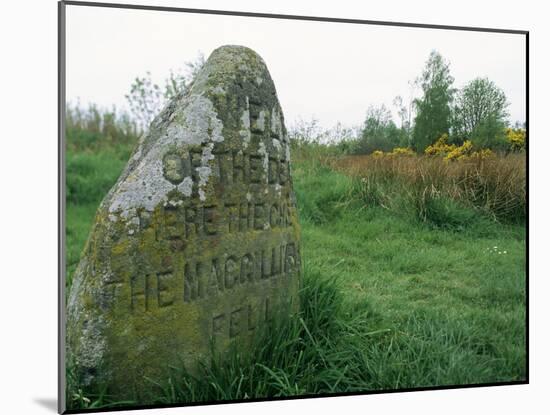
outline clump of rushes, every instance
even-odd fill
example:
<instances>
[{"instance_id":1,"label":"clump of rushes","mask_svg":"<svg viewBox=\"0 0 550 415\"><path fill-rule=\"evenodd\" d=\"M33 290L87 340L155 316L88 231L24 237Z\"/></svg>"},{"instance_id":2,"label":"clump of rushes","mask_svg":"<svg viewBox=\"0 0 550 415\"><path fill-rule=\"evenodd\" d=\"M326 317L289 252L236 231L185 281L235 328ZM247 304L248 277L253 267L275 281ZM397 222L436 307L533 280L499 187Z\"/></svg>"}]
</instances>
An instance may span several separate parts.
<instances>
[{"instance_id":1,"label":"clump of rushes","mask_svg":"<svg viewBox=\"0 0 550 415\"><path fill-rule=\"evenodd\" d=\"M479 214L501 222L523 222L526 214L526 162L524 154L510 154L506 156L496 156L493 152L482 150L472 153L467 157L456 147L449 154L458 162L449 162L441 157L422 156L402 157L383 157L379 155L351 156L331 160L330 165L337 170L357 178L357 188L366 195L376 194L377 204L399 213L407 212L411 206L416 206L418 217L426 221L426 202L437 200L460 207L474 210ZM440 147L446 144L442 141L436 145Z\"/></svg>"},{"instance_id":2,"label":"clump of rushes","mask_svg":"<svg viewBox=\"0 0 550 415\"><path fill-rule=\"evenodd\" d=\"M227 355L215 357L203 364L198 374L192 375L181 368L173 368L171 377L164 382L157 384L159 391L159 403L171 403L263 398L365 390L366 378L370 377L367 365L365 343L373 338L385 335L388 330L375 330L376 320L366 306L357 312L345 305L338 280L306 271L301 292L301 311L289 318L278 318L260 332L249 353L244 353L236 346Z\"/></svg>"}]
</instances>

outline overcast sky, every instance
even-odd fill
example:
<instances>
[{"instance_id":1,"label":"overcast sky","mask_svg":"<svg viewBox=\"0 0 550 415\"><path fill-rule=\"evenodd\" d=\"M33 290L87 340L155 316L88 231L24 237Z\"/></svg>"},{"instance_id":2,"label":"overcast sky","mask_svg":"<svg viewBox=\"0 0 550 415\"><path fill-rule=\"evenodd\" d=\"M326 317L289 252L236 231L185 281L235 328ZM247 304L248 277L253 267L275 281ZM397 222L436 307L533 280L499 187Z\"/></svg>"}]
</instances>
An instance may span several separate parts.
<instances>
[{"instance_id":1,"label":"overcast sky","mask_svg":"<svg viewBox=\"0 0 550 415\"><path fill-rule=\"evenodd\" d=\"M339 121L349 126L361 124L369 105L384 104L393 110L392 101L397 94L408 100L410 93L409 82L419 75L431 50L436 49L450 62L451 73L455 79L455 87L460 87L475 77L487 77L503 89L510 103L510 121L524 121L526 101L525 84L525 35L520 35L378 26L180 13L67 6L67 98L69 102L94 103L103 106L126 107L125 96L133 79L150 71L155 81L162 86L171 69L182 68L185 62L195 60L200 50L207 57L216 48L225 44L237 44L251 47L263 57L274 80L287 124L299 119L317 118L323 127L329 128Z\"/></svg>"}]
</instances>

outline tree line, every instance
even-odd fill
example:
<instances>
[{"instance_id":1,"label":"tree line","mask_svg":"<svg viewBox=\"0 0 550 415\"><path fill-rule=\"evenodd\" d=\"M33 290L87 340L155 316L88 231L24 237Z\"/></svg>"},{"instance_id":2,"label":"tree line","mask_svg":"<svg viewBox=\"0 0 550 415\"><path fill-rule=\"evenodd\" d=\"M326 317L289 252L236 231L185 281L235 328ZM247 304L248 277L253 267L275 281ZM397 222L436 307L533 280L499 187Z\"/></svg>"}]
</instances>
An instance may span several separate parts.
<instances>
[{"instance_id":1,"label":"tree line","mask_svg":"<svg viewBox=\"0 0 550 415\"><path fill-rule=\"evenodd\" d=\"M357 154L369 154L376 151L389 152L396 148L407 148L422 154L426 149L443 137L449 144L459 146L469 141L476 149L490 149L498 151L519 151L525 149L525 125L508 125L509 103L504 92L492 81L487 78L475 78L459 89L454 87L454 79L450 71L450 65L439 52L432 50L419 77L409 83L411 87L422 92L418 98L405 100L399 95L393 100L400 122L399 127L394 121L390 109L383 105L372 105L368 107L365 119L361 126L347 127L339 123L333 128L324 132L314 118L310 122L298 121L289 128L291 138L298 143L313 142L320 144L337 144L339 151ZM147 130L150 123L167 101L190 86L194 77L205 63L204 55L200 52L194 61L185 63L183 69L171 70L162 87L155 83L148 71L144 76L135 78L126 97L130 114L124 120L126 124L133 123L138 133ZM78 115L78 104L68 115ZM96 109L93 105L93 112L97 115Z\"/></svg>"},{"instance_id":2,"label":"tree line","mask_svg":"<svg viewBox=\"0 0 550 415\"><path fill-rule=\"evenodd\" d=\"M412 84L421 89L421 96L411 101L408 106L403 103L403 97L397 96L393 102L401 119L401 127L397 127L392 118L390 110L384 105L369 107L362 128L360 136L354 141L353 153L367 154L377 151L390 151L397 147L407 147L421 153L443 136L451 144L459 146L468 141L476 148L487 148L499 151L505 151L522 149L524 145L513 144L511 136L525 136L524 125L515 125L513 129L508 124L508 102L505 94L491 79L479 77L470 81L460 89L453 87L454 79L450 71L450 65L439 52L433 50L430 55L421 74Z\"/></svg>"}]
</instances>

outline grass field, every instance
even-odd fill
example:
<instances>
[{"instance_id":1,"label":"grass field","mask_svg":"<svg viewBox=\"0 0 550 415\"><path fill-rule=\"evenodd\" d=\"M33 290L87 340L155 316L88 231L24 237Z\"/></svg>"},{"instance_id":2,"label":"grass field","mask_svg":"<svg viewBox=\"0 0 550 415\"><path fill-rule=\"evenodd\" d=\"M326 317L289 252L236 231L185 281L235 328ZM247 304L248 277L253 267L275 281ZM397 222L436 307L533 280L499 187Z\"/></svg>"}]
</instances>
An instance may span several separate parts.
<instances>
[{"instance_id":1,"label":"grass field","mask_svg":"<svg viewBox=\"0 0 550 415\"><path fill-rule=\"evenodd\" d=\"M525 220L501 220L488 210L442 196L431 205L428 215L415 207L398 209L369 196L357 175L314 157L300 157L293 164L293 179L299 207L303 241L304 285L301 296L302 312L296 318L270 330L247 356L233 353L223 361L213 361L200 376L193 377L175 368L173 377L157 385L160 403L247 398L433 386L486 383L524 380L526 376L525 321ZM67 155L67 271L69 285L100 200L116 180L128 158L129 150L125 147L114 151L102 149L78 153L70 149ZM109 405L108 396L95 391L76 392L67 397L73 408Z\"/></svg>"}]
</instances>

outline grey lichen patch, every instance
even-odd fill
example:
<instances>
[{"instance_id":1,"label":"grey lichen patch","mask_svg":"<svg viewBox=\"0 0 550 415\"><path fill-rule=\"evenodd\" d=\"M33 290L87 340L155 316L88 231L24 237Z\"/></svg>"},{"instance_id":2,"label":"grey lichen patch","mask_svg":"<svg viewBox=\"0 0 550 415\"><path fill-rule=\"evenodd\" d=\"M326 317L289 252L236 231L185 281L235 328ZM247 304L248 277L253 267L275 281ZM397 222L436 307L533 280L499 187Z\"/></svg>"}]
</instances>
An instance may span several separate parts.
<instances>
[{"instance_id":1,"label":"grey lichen patch","mask_svg":"<svg viewBox=\"0 0 550 415\"><path fill-rule=\"evenodd\" d=\"M192 195L193 182L192 177L188 176L183 179L183 180L181 184L179 185L177 189L184 195L188 197Z\"/></svg>"},{"instance_id":2,"label":"grey lichen patch","mask_svg":"<svg viewBox=\"0 0 550 415\"><path fill-rule=\"evenodd\" d=\"M278 138L273 138L272 140L272 144L278 155L280 153L282 149L282 145Z\"/></svg>"},{"instance_id":3,"label":"grey lichen patch","mask_svg":"<svg viewBox=\"0 0 550 415\"><path fill-rule=\"evenodd\" d=\"M262 158L262 164L265 176L266 183L269 179L269 171L268 173L269 165L269 153L267 152L265 144L261 141L259 144L258 154L263 157Z\"/></svg>"},{"instance_id":4,"label":"grey lichen patch","mask_svg":"<svg viewBox=\"0 0 550 415\"><path fill-rule=\"evenodd\" d=\"M175 200L171 199L167 201L164 206L167 207L177 207L182 205L183 203L183 201L181 200Z\"/></svg>"},{"instance_id":5,"label":"grey lichen patch","mask_svg":"<svg viewBox=\"0 0 550 415\"><path fill-rule=\"evenodd\" d=\"M145 136L143 135L141 135L138 142L138 146L135 152L132 156L132 160L135 161L139 161L142 155L142 151L143 143Z\"/></svg>"},{"instance_id":6,"label":"grey lichen patch","mask_svg":"<svg viewBox=\"0 0 550 415\"><path fill-rule=\"evenodd\" d=\"M243 146L246 150L250 142L251 138L251 130L250 132L251 125L250 120L249 99L247 95L245 98L246 106L242 113L242 115L240 119L241 123L241 129L238 133L243 141Z\"/></svg>"},{"instance_id":7,"label":"grey lichen patch","mask_svg":"<svg viewBox=\"0 0 550 415\"><path fill-rule=\"evenodd\" d=\"M276 107L272 109L271 114L271 129L272 133L276 134L277 137L280 137L282 134L282 128L281 119L278 111Z\"/></svg>"},{"instance_id":8,"label":"grey lichen patch","mask_svg":"<svg viewBox=\"0 0 550 415\"><path fill-rule=\"evenodd\" d=\"M127 230L128 235L132 235L140 230L140 221L139 217L135 211L131 211L133 212L129 212L129 216L125 222L125 226Z\"/></svg>"},{"instance_id":9,"label":"grey lichen patch","mask_svg":"<svg viewBox=\"0 0 550 415\"><path fill-rule=\"evenodd\" d=\"M103 363L104 356L108 349L107 341L105 337L105 331L109 328L106 319L101 315L88 308L86 303L81 298L97 298L97 291L86 282L84 277L90 274L96 276L93 265L85 255L81 260L75 272L73 285L67 303L67 313L69 317L67 322L68 344L68 354L78 368L81 381L84 385L89 385L96 380L94 373ZM98 281L104 284L107 272L98 275ZM79 320L73 318L79 316Z\"/></svg>"},{"instance_id":10,"label":"grey lichen patch","mask_svg":"<svg viewBox=\"0 0 550 415\"><path fill-rule=\"evenodd\" d=\"M204 187L208 184L208 180L212 173L212 169L209 162L215 158L212 152L214 144L210 143L203 148L201 158L201 166L196 168L199 175L198 191L201 202L202 201L206 200L206 195L204 189Z\"/></svg>"},{"instance_id":11,"label":"grey lichen patch","mask_svg":"<svg viewBox=\"0 0 550 415\"><path fill-rule=\"evenodd\" d=\"M275 191L276 191L278 196L280 197L282 196L281 191L282 193L282 187L279 183L275 184Z\"/></svg>"},{"instance_id":12,"label":"grey lichen patch","mask_svg":"<svg viewBox=\"0 0 550 415\"><path fill-rule=\"evenodd\" d=\"M106 342L102 334L105 324L104 318L100 315L90 315L89 319L85 320L82 328L82 332L80 340L80 348L81 352L79 353L77 363L82 366L90 368L96 367L101 364L104 353L106 349Z\"/></svg>"},{"instance_id":13,"label":"grey lichen patch","mask_svg":"<svg viewBox=\"0 0 550 415\"><path fill-rule=\"evenodd\" d=\"M265 110L261 110L259 114L258 120L257 120L256 124L256 128L262 131L266 130L265 129L265 124L266 112Z\"/></svg>"},{"instance_id":14,"label":"grey lichen patch","mask_svg":"<svg viewBox=\"0 0 550 415\"><path fill-rule=\"evenodd\" d=\"M225 89L221 86L219 85L215 87L214 87L212 91L214 95L225 95L226 93Z\"/></svg>"},{"instance_id":15,"label":"grey lichen patch","mask_svg":"<svg viewBox=\"0 0 550 415\"><path fill-rule=\"evenodd\" d=\"M242 127L245 129L250 130L251 125L250 122L250 109L249 98L247 95L245 98L246 105L245 108L241 117Z\"/></svg>"},{"instance_id":16,"label":"grey lichen patch","mask_svg":"<svg viewBox=\"0 0 550 415\"><path fill-rule=\"evenodd\" d=\"M158 204L165 202L167 194L184 181L183 167L175 154L167 156L163 153L168 148L180 148L190 145L197 145L208 144L202 158L199 186L204 187L210 175L210 168L207 161L212 158L211 151L213 143L223 142L224 138L222 133L223 125L219 119L211 101L202 95L191 95L187 99L183 108L175 110L176 115L166 128L166 132L157 140L125 179L117 183L110 202L109 212L121 212L126 218L129 209L144 208L149 211L153 211ZM189 191L190 184L188 180L181 188L183 194L187 196L192 195Z\"/></svg>"},{"instance_id":17,"label":"grey lichen patch","mask_svg":"<svg viewBox=\"0 0 550 415\"><path fill-rule=\"evenodd\" d=\"M186 103L183 107L178 109L175 116L174 123L170 124L167 129L167 138L159 141L158 145L182 144L189 145L196 144L200 144L211 141L220 142L224 140L222 133L223 123L218 119L217 114L211 101L201 94L189 96Z\"/></svg>"},{"instance_id":18,"label":"grey lichen patch","mask_svg":"<svg viewBox=\"0 0 550 415\"><path fill-rule=\"evenodd\" d=\"M82 276L84 272L82 271L88 268L88 259L84 255L79 263L74 275L72 288L69 294L67 302L67 309L68 313L73 315L80 314L81 308L81 304L79 300L78 294L80 294L82 290L81 288L83 280Z\"/></svg>"}]
</instances>

